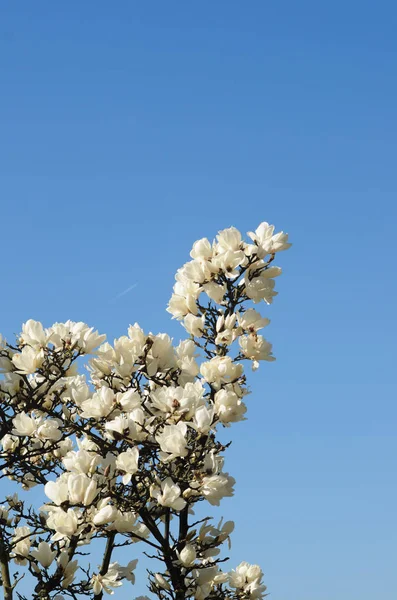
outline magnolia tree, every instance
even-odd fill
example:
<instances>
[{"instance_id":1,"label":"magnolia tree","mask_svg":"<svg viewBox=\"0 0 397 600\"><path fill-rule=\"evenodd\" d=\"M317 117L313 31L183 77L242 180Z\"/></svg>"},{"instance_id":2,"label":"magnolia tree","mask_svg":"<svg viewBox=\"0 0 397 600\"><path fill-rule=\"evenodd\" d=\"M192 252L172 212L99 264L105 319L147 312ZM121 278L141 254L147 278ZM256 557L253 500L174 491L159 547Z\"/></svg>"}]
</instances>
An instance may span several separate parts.
<instances>
[{"instance_id":1,"label":"magnolia tree","mask_svg":"<svg viewBox=\"0 0 397 600\"><path fill-rule=\"evenodd\" d=\"M136 324L129 326L127 334L109 343L96 330L81 322L56 323L47 329L32 319L23 324L19 337L12 343L0 339L0 404L1 474L26 491L36 487L36 493L5 496L0 507L0 548L1 584L5 600L27 600L19 583L25 575L33 581L28 598L48 600L91 598L98 600L128 582L134 584L138 541L154 566L148 570L148 590L160 600L208 599L257 600L266 595L260 567L243 562L231 571L222 569L221 546L229 542L234 526L232 520L215 524L210 517L198 518L198 502L218 506L222 498L233 495L234 478L223 470L225 445L217 437L219 429L245 419L247 387L244 363L250 360L254 371L261 360L274 361L271 344L258 332L270 323L251 304L273 303L275 280L282 270L272 264L276 253L290 247L285 233L274 234L274 227L262 222L246 243L236 228L222 230L212 244L205 238L195 242L190 254L192 259L177 271L174 289L167 311L183 323L188 336L176 346L167 334L147 334ZM91 566L93 549L101 548L100 564ZM113 559L118 548L123 548L123 565ZM35 506L38 490L43 496Z\"/></svg>"}]
</instances>

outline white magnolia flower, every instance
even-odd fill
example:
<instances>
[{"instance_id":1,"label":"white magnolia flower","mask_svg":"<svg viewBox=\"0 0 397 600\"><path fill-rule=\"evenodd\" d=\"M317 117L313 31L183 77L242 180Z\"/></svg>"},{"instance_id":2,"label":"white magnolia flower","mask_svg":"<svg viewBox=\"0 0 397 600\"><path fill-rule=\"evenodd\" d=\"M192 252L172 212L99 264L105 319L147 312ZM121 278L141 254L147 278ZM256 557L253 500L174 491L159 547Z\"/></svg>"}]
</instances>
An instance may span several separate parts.
<instances>
[{"instance_id":1,"label":"white magnolia flower","mask_svg":"<svg viewBox=\"0 0 397 600\"><path fill-rule=\"evenodd\" d=\"M196 337L202 337L204 329L205 319L204 315L200 317L195 316L191 314L187 314L184 320L184 326L188 333Z\"/></svg>"},{"instance_id":2,"label":"white magnolia flower","mask_svg":"<svg viewBox=\"0 0 397 600\"><path fill-rule=\"evenodd\" d=\"M213 252L211 244L207 238L203 238L196 241L193 245L190 255L193 259L203 260L207 260L211 259Z\"/></svg>"},{"instance_id":3,"label":"white magnolia flower","mask_svg":"<svg viewBox=\"0 0 397 600\"><path fill-rule=\"evenodd\" d=\"M173 318L179 319L183 319L190 311L188 304L187 298L185 296L174 293L171 297L168 304L167 308L167 312L173 315ZM196 307L194 314L197 314L198 311Z\"/></svg>"},{"instance_id":4,"label":"white magnolia flower","mask_svg":"<svg viewBox=\"0 0 397 600\"><path fill-rule=\"evenodd\" d=\"M203 289L208 296L215 302L219 304L223 301L224 296L227 290L226 284L218 284L212 281L213 282L206 283L203 287Z\"/></svg>"},{"instance_id":5,"label":"white magnolia flower","mask_svg":"<svg viewBox=\"0 0 397 600\"><path fill-rule=\"evenodd\" d=\"M118 402L121 406L124 411L128 412L134 410L142 405L142 401L141 397L138 392L133 390L129 390L123 393L118 393L116 397Z\"/></svg>"},{"instance_id":6,"label":"white magnolia flower","mask_svg":"<svg viewBox=\"0 0 397 600\"><path fill-rule=\"evenodd\" d=\"M243 420L247 409L246 406L234 391L223 388L216 393L214 399L214 410L220 421L224 424L226 424Z\"/></svg>"},{"instance_id":7,"label":"white magnolia flower","mask_svg":"<svg viewBox=\"0 0 397 600\"><path fill-rule=\"evenodd\" d=\"M77 452L73 451L68 452L63 458L62 461L66 469L71 472L76 473L82 473L86 474L94 472L101 461L101 459L99 455L92 451L87 450L81 447Z\"/></svg>"},{"instance_id":8,"label":"white magnolia flower","mask_svg":"<svg viewBox=\"0 0 397 600\"><path fill-rule=\"evenodd\" d=\"M178 383L183 386L189 382L193 382L199 372L198 364L196 360L196 347L193 340L184 340L176 347L177 365L181 370L178 380Z\"/></svg>"},{"instance_id":9,"label":"white magnolia flower","mask_svg":"<svg viewBox=\"0 0 397 600\"><path fill-rule=\"evenodd\" d=\"M258 360L275 361L275 358L272 354L272 345L260 335L252 334L244 336L239 339L239 343L242 353L248 358L254 361L253 368L254 369L258 367Z\"/></svg>"},{"instance_id":10,"label":"white magnolia flower","mask_svg":"<svg viewBox=\"0 0 397 600\"><path fill-rule=\"evenodd\" d=\"M150 489L150 494L160 505L168 507L178 511L182 510L185 506L186 502L181 496L181 490L179 486L173 482L173 480L169 477L160 483L161 488L153 484Z\"/></svg>"},{"instance_id":11,"label":"white magnolia flower","mask_svg":"<svg viewBox=\"0 0 397 600\"><path fill-rule=\"evenodd\" d=\"M110 388L102 387L89 399L84 401L82 404L82 416L85 418L91 418L100 419L109 415L115 406L115 394Z\"/></svg>"},{"instance_id":12,"label":"white magnolia flower","mask_svg":"<svg viewBox=\"0 0 397 600\"><path fill-rule=\"evenodd\" d=\"M207 382L213 384L215 388L220 386L220 384L233 382L242 376L243 369L242 364L234 363L229 356L224 357L216 356L209 361L202 363L200 370L202 375Z\"/></svg>"},{"instance_id":13,"label":"white magnolia flower","mask_svg":"<svg viewBox=\"0 0 397 600\"><path fill-rule=\"evenodd\" d=\"M126 452L122 452L117 456L115 464L116 468L124 472L122 479L124 484L128 484L131 480L132 475L136 473L138 469L139 451L137 447L132 447L134 448L129 448Z\"/></svg>"},{"instance_id":14,"label":"white magnolia flower","mask_svg":"<svg viewBox=\"0 0 397 600\"><path fill-rule=\"evenodd\" d=\"M152 337L152 344L146 358L146 366L148 375L153 376L158 372L162 372L175 367L176 363L174 350L171 338L166 334L159 334Z\"/></svg>"},{"instance_id":15,"label":"white magnolia flower","mask_svg":"<svg viewBox=\"0 0 397 600\"><path fill-rule=\"evenodd\" d=\"M119 570L120 568L117 562L115 562L110 564L106 574L103 575L99 574L94 574L91 580L91 584L95 595L99 595L103 591L111 595L114 593L113 589L122 585L122 582L119 578Z\"/></svg>"},{"instance_id":16,"label":"white magnolia flower","mask_svg":"<svg viewBox=\"0 0 397 600\"><path fill-rule=\"evenodd\" d=\"M74 535L78 529L78 515L74 510L70 508L66 511L61 510L63 509L57 508L59 509L52 509L47 520L47 525L52 529L53 529L62 536L70 537Z\"/></svg>"},{"instance_id":17,"label":"white magnolia flower","mask_svg":"<svg viewBox=\"0 0 397 600\"><path fill-rule=\"evenodd\" d=\"M156 435L156 440L159 444L162 452L169 455L164 458L167 460L172 460L173 458L186 456L188 452L186 439L185 438L187 431L186 423L180 422L176 425L166 425L161 433Z\"/></svg>"},{"instance_id":18,"label":"white magnolia flower","mask_svg":"<svg viewBox=\"0 0 397 600\"><path fill-rule=\"evenodd\" d=\"M216 255L213 260L213 264L220 270L224 272L227 278L233 279L239 275L239 271L236 267L243 266L247 261L245 253L241 250L233 251L227 250Z\"/></svg>"},{"instance_id":19,"label":"white magnolia flower","mask_svg":"<svg viewBox=\"0 0 397 600\"><path fill-rule=\"evenodd\" d=\"M64 347L78 347L81 353L88 354L90 353L106 339L106 335L101 335L86 324L82 322L74 322L69 320L64 323L56 323L47 331L48 339L55 347L57 349Z\"/></svg>"},{"instance_id":20,"label":"white magnolia flower","mask_svg":"<svg viewBox=\"0 0 397 600\"><path fill-rule=\"evenodd\" d=\"M135 582L135 575L133 571L134 571L138 562L137 558L136 560L131 560L125 567L119 566L119 572L120 576L124 578L128 581L133 585Z\"/></svg>"},{"instance_id":21,"label":"white magnolia flower","mask_svg":"<svg viewBox=\"0 0 397 600\"><path fill-rule=\"evenodd\" d=\"M198 569L194 569L192 573L194 577L196 586L195 595L195 600L205 600L210 594L214 585L227 582L228 575L220 572L217 565L213 565L205 568Z\"/></svg>"},{"instance_id":22,"label":"white magnolia flower","mask_svg":"<svg viewBox=\"0 0 397 600\"><path fill-rule=\"evenodd\" d=\"M237 568L229 573L229 583L231 587L241 590L251 599L254 600L262 598L267 588L262 582L263 573L258 565L251 565L246 562L242 562Z\"/></svg>"},{"instance_id":23,"label":"white magnolia flower","mask_svg":"<svg viewBox=\"0 0 397 600\"><path fill-rule=\"evenodd\" d=\"M20 374L25 374L25 375L34 373L43 364L44 358L44 350L29 346L24 346L21 352L13 355L12 360L16 368L16 372Z\"/></svg>"},{"instance_id":24,"label":"white magnolia flower","mask_svg":"<svg viewBox=\"0 0 397 600\"><path fill-rule=\"evenodd\" d=\"M211 278L211 265L207 261L197 260L193 260L185 263L181 269L179 269L176 275L176 279L183 285L188 285L188 282L193 282L196 284L201 284L207 281Z\"/></svg>"},{"instance_id":25,"label":"white magnolia flower","mask_svg":"<svg viewBox=\"0 0 397 600\"><path fill-rule=\"evenodd\" d=\"M31 555L45 568L50 567L57 554L56 550L52 551L49 543L42 541L35 550L31 551Z\"/></svg>"},{"instance_id":26,"label":"white magnolia flower","mask_svg":"<svg viewBox=\"0 0 397 600\"><path fill-rule=\"evenodd\" d=\"M39 425L37 431L37 438L44 440L58 441L62 438L62 433L59 429L62 423L59 419L47 419Z\"/></svg>"},{"instance_id":27,"label":"white magnolia flower","mask_svg":"<svg viewBox=\"0 0 397 600\"><path fill-rule=\"evenodd\" d=\"M17 436L32 436L35 434L37 427L37 422L31 417L24 412L21 412L14 417L12 421L14 426L12 433Z\"/></svg>"},{"instance_id":28,"label":"white magnolia flower","mask_svg":"<svg viewBox=\"0 0 397 600\"><path fill-rule=\"evenodd\" d=\"M247 280L245 286L245 291L248 298L252 299L254 303L258 303L264 301L268 304L272 303L274 297L279 293L274 291L275 283L274 279L265 278L262 274L250 280Z\"/></svg>"},{"instance_id":29,"label":"white magnolia flower","mask_svg":"<svg viewBox=\"0 0 397 600\"><path fill-rule=\"evenodd\" d=\"M120 436L125 437L132 441L138 441L143 439L147 436L142 427L144 425L145 415L142 408L136 408L127 415L123 414L119 415L112 420L107 422L105 426L106 430L111 438L114 439L117 434Z\"/></svg>"},{"instance_id":30,"label":"white magnolia flower","mask_svg":"<svg viewBox=\"0 0 397 600\"><path fill-rule=\"evenodd\" d=\"M150 535L145 525L138 521L138 516L135 512L131 511L123 512L119 511L112 527L117 531L121 533L130 532L134 533L138 535L142 538L146 538Z\"/></svg>"},{"instance_id":31,"label":"white magnolia flower","mask_svg":"<svg viewBox=\"0 0 397 600\"><path fill-rule=\"evenodd\" d=\"M248 232L248 236L260 247L261 247L266 254L273 253L291 248L291 244L288 241L288 235L283 232L274 235L274 226L270 225L266 222L262 222L258 227L255 232Z\"/></svg>"},{"instance_id":32,"label":"white magnolia flower","mask_svg":"<svg viewBox=\"0 0 397 600\"><path fill-rule=\"evenodd\" d=\"M174 387L174 386L158 388L150 393L151 410L165 413L169 416L173 415L178 421L183 414L185 420L190 420L199 406L204 403L203 397L204 393L204 389L200 382L196 381L195 383L187 382L185 386Z\"/></svg>"},{"instance_id":33,"label":"white magnolia flower","mask_svg":"<svg viewBox=\"0 0 397 600\"><path fill-rule=\"evenodd\" d=\"M64 565L64 569L62 581L61 585L63 589L67 589L74 582L75 574L78 568L78 560L68 562ZM68 556L66 552L66 561L68 560Z\"/></svg>"},{"instance_id":34,"label":"white magnolia flower","mask_svg":"<svg viewBox=\"0 0 397 600\"><path fill-rule=\"evenodd\" d=\"M54 481L48 481L44 487L44 491L48 498L58 506L67 501L68 499L68 488L67 479L61 477Z\"/></svg>"},{"instance_id":35,"label":"white magnolia flower","mask_svg":"<svg viewBox=\"0 0 397 600\"><path fill-rule=\"evenodd\" d=\"M157 583L160 588L166 590L171 590L171 588L169 584L164 577L159 573L157 573L154 575Z\"/></svg>"},{"instance_id":36,"label":"white magnolia flower","mask_svg":"<svg viewBox=\"0 0 397 600\"><path fill-rule=\"evenodd\" d=\"M183 549L179 552L177 553L179 559L183 566L187 567L191 567L194 563L196 559L196 552L195 547L191 544L186 544Z\"/></svg>"},{"instance_id":37,"label":"white magnolia flower","mask_svg":"<svg viewBox=\"0 0 397 600\"><path fill-rule=\"evenodd\" d=\"M106 335L102 335L97 332L99 331L94 331L94 328L90 328L89 329L87 325L81 332L80 337L79 335L78 345L81 351L82 351L86 354L92 353L94 349L104 342L106 339Z\"/></svg>"},{"instance_id":38,"label":"white magnolia flower","mask_svg":"<svg viewBox=\"0 0 397 600\"><path fill-rule=\"evenodd\" d=\"M219 506L221 498L233 496L234 492L233 487L235 483L234 478L225 473L220 473L222 474L203 477L200 492L208 501L212 505Z\"/></svg>"},{"instance_id":39,"label":"white magnolia flower","mask_svg":"<svg viewBox=\"0 0 397 600\"><path fill-rule=\"evenodd\" d=\"M70 473L67 480L69 501L73 504L77 504L90 505L93 501L98 493L97 484L95 480L82 473Z\"/></svg>"},{"instance_id":40,"label":"white magnolia flower","mask_svg":"<svg viewBox=\"0 0 397 600\"><path fill-rule=\"evenodd\" d=\"M92 520L95 526L99 526L110 523L113 523L116 519L118 515L118 511L116 507L108 504L103 507L97 512L95 514Z\"/></svg>"},{"instance_id":41,"label":"white magnolia flower","mask_svg":"<svg viewBox=\"0 0 397 600\"><path fill-rule=\"evenodd\" d=\"M203 467L203 471L208 475L216 474L220 474L222 470L224 463L224 457L220 456L213 448L210 452L205 455Z\"/></svg>"},{"instance_id":42,"label":"white magnolia flower","mask_svg":"<svg viewBox=\"0 0 397 600\"><path fill-rule=\"evenodd\" d=\"M213 408L209 408L204 405L198 407L195 413L192 426L199 432L202 434L208 434L211 428L213 422L214 412Z\"/></svg>"},{"instance_id":43,"label":"white magnolia flower","mask_svg":"<svg viewBox=\"0 0 397 600\"><path fill-rule=\"evenodd\" d=\"M29 554L30 551L31 541L30 535L31 531L30 527L26 526L16 527L14 533L12 540L13 546L13 550L18 559L22 559L26 558ZM24 564L23 559L20 564Z\"/></svg>"},{"instance_id":44,"label":"white magnolia flower","mask_svg":"<svg viewBox=\"0 0 397 600\"><path fill-rule=\"evenodd\" d=\"M47 341L47 336L45 331L41 323L30 318L27 322L22 325L22 332L20 336L20 343L24 345L26 344L33 347L37 346L41 347L46 345Z\"/></svg>"},{"instance_id":45,"label":"white magnolia flower","mask_svg":"<svg viewBox=\"0 0 397 600\"><path fill-rule=\"evenodd\" d=\"M6 434L1 440L2 447L5 452L12 452L16 450L17 447L18 449L19 443L19 437L14 435Z\"/></svg>"},{"instance_id":46,"label":"white magnolia flower","mask_svg":"<svg viewBox=\"0 0 397 600\"><path fill-rule=\"evenodd\" d=\"M219 232L217 236L218 245L217 246L217 250L222 252L233 251L239 251L242 243L241 232L234 227L230 227Z\"/></svg>"},{"instance_id":47,"label":"white magnolia flower","mask_svg":"<svg viewBox=\"0 0 397 600\"><path fill-rule=\"evenodd\" d=\"M241 314L237 313L238 324L242 331L250 333L256 332L270 323L269 319L262 317L260 313L255 310L256 309L251 308Z\"/></svg>"}]
</instances>

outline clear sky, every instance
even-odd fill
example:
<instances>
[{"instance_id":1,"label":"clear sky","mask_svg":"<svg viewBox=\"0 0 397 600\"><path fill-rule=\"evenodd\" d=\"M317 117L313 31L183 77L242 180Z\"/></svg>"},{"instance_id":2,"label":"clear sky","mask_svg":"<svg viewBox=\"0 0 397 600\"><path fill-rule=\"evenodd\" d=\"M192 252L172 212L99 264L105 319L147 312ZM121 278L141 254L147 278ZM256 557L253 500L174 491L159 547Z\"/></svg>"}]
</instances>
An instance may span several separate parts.
<instances>
[{"instance_id":1,"label":"clear sky","mask_svg":"<svg viewBox=\"0 0 397 600\"><path fill-rule=\"evenodd\" d=\"M1 331L9 338L30 317L47 324L65 319L84 320L112 338L123 334L128 324L137 321L147 330L168 332L178 339L184 331L165 311L176 269L187 259L192 242L233 224L245 232L265 220L290 233L293 248L278 258L285 275L277 281L279 297L265 314L273 320L267 331L278 361L263 366L253 378L248 421L229 430L234 440L226 465L237 481L235 498L223 501L222 513L237 521L231 562L250 561L262 564L272 600L395 600L396 540L396 270L397 10L395 2L283 0L194 2L3 1L0 8L0 55ZM137 593L144 593L143 576Z\"/></svg>"}]
</instances>

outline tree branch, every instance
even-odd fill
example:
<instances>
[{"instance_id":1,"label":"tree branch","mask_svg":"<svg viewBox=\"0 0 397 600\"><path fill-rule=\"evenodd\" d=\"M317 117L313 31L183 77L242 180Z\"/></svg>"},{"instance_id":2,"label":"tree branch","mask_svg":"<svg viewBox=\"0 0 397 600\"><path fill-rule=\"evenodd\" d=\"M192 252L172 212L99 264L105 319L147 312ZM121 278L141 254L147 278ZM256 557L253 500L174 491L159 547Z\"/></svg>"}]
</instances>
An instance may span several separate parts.
<instances>
[{"instance_id":1,"label":"tree branch","mask_svg":"<svg viewBox=\"0 0 397 600\"><path fill-rule=\"evenodd\" d=\"M1 574L2 584L4 591L4 600L12 600L13 596L13 586L11 582L11 579L9 567L9 555L7 550L5 544L3 536L3 532L0 528L0 568Z\"/></svg>"},{"instance_id":2,"label":"tree branch","mask_svg":"<svg viewBox=\"0 0 397 600\"><path fill-rule=\"evenodd\" d=\"M100 575L105 575L108 571L112 553L114 546L114 541L116 536L116 532L111 532L108 537L106 546L102 563L100 570ZM101 592L94 596L95 600L101 600L103 597L103 589Z\"/></svg>"}]
</instances>

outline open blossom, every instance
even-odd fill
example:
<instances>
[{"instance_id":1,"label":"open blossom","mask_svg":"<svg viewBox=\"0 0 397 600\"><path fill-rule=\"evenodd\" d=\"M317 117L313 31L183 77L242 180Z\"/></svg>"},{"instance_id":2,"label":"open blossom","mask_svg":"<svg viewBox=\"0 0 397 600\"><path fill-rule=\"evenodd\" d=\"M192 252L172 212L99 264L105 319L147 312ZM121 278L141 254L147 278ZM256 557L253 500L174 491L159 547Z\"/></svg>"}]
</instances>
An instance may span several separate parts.
<instances>
[{"instance_id":1,"label":"open blossom","mask_svg":"<svg viewBox=\"0 0 397 600\"><path fill-rule=\"evenodd\" d=\"M102 387L89 399L85 400L82 404L82 416L85 418L91 418L100 419L109 415L114 407L115 395L113 391L106 387Z\"/></svg>"},{"instance_id":2,"label":"open blossom","mask_svg":"<svg viewBox=\"0 0 397 600\"><path fill-rule=\"evenodd\" d=\"M221 498L233 496L234 492L233 487L235 483L234 478L225 473L221 473L218 475L212 475L203 477L200 489L200 493L207 499L210 504L219 506Z\"/></svg>"},{"instance_id":3,"label":"open blossom","mask_svg":"<svg viewBox=\"0 0 397 600\"><path fill-rule=\"evenodd\" d=\"M26 558L29 554L31 544L31 540L30 535L31 531L30 527L26 526L16 527L14 535L12 541L14 545L13 549L16 556L20 559ZM23 562L20 564L24 564Z\"/></svg>"},{"instance_id":4,"label":"open blossom","mask_svg":"<svg viewBox=\"0 0 397 600\"><path fill-rule=\"evenodd\" d=\"M237 312L237 318L239 327L242 331L250 333L256 332L266 326L270 323L269 319L262 317L260 313L255 310L256 309L251 308L241 314Z\"/></svg>"},{"instance_id":5,"label":"open blossom","mask_svg":"<svg viewBox=\"0 0 397 600\"><path fill-rule=\"evenodd\" d=\"M135 448L130 448L125 452L119 454L116 459L116 468L125 473L122 478L124 484L128 484L131 480L132 475L136 473L138 469L138 465L139 451L137 447L133 447Z\"/></svg>"},{"instance_id":6,"label":"open blossom","mask_svg":"<svg viewBox=\"0 0 397 600\"><path fill-rule=\"evenodd\" d=\"M98 574L93 575L91 582L92 587L95 595L99 595L102 590L111 595L114 593L113 589L122 585L122 581L119 580L119 566L117 562L115 562L110 564L108 570L104 575Z\"/></svg>"},{"instance_id":7,"label":"open blossom","mask_svg":"<svg viewBox=\"0 0 397 600\"><path fill-rule=\"evenodd\" d=\"M139 393L133 390L129 390L123 393L118 393L116 397L117 402L121 405L122 409L127 412L132 411L136 408L140 407L142 403L142 399Z\"/></svg>"},{"instance_id":8,"label":"open blossom","mask_svg":"<svg viewBox=\"0 0 397 600\"><path fill-rule=\"evenodd\" d=\"M44 489L47 496L58 506L68 501L72 504L78 504L89 505L92 503L98 492L96 481L83 473L65 473L54 482L50 481L45 484Z\"/></svg>"},{"instance_id":9,"label":"open blossom","mask_svg":"<svg viewBox=\"0 0 397 600\"><path fill-rule=\"evenodd\" d=\"M145 438L146 434L142 426L144 425L145 417L143 410L141 408L137 408L127 414L122 414L117 416L112 420L107 422L105 426L106 430L109 435L113 439L118 436L125 437L132 441L138 441Z\"/></svg>"},{"instance_id":10,"label":"open blossom","mask_svg":"<svg viewBox=\"0 0 397 600\"><path fill-rule=\"evenodd\" d=\"M196 410L194 417L192 426L199 432L202 434L207 434L210 430L212 426L214 416L214 412L213 408L207 408L204 404Z\"/></svg>"},{"instance_id":11,"label":"open blossom","mask_svg":"<svg viewBox=\"0 0 397 600\"><path fill-rule=\"evenodd\" d=\"M270 225L266 222L262 222L254 232L248 232L249 237L264 251L264 255L266 254L273 253L288 249L292 246L288 241L288 234L281 232L274 234L274 226Z\"/></svg>"},{"instance_id":12,"label":"open blossom","mask_svg":"<svg viewBox=\"0 0 397 600\"><path fill-rule=\"evenodd\" d=\"M77 347L80 351L80 353L89 354L106 339L106 335L101 335L96 331L83 322L74 322L69 320L64 323L55 323L52 327L47 330L48 337L48 341L54 345L57 350L65 346L71 348Z\"/></svg>"},{"instance_id":13,"label":"open blossom","mask_svg":"<svg viewBox=\"0 0 397 600\"><path fill-rule=\"evenodd\" d=\"M195 316L191 314L187 314L184 319L184 325L187 332L196 337L201 337L203 334L205 319L204 315L200 317Z\"/></svg>"},{"instance_id":14,"label":"open blossom","mask_svg":"<svg viewBox=\"0 0 397 600\"><path fill-rule=\"evenodd\" d=\"M217 356L208 361L203 363L200 368L201 373L207 382L213 384L217 387L224 383L229 383L237 380L242 375L243 369L242 364L234 363L230 357L228 356L223 357Z\"/></svg>"},{"instance_id":15,"label":"open blossom","mask_svg":"<svg viewBox=\"0 0 397 600\"><path fill-rule=\"evenodd\" d=\"M24 346L21 352L13 355L12 360L16 368L16 372L22 374L28 375L34 373L43 364L44 358L44 350L29 346Z\"/></svg>"},{"instance_id":16,"label":"open blossom","mask_svg":"<svg viewBox=\"0 0 397 600\"><path fill-rule=\"evenodd\" d=\"M93 501L98 493L96 481L85 474L81 473L70 473L67 480L69 501L73 504L77 504L90 505Z\"/></svg>"},{"instance_id":17,"label":"open blossom","mask_svg":"<svg viewBox=\"0 0 397 600\"><path fill-rule=\"evenodd\" d=\"M219 284L212 281L207 283L203 287L203 289L210 299L219 304L223 301L227 288L226 284Z\"/></svg>"},{"instance_id":18,"label":"open blossom","mask_svg":"<svg viewBox=\"0 0 397 600\"><path fill-rule=\"evenodd\" d=\"M19 437L15 435L6 434L0 441L4 451L7 452L12 452L16 450L16 449L19 445Z\"/></svg>"},{"instance_id":19,"label":"open blossom","mask_svg":"<svg viewBox=\"0 0 397 600\"><path fill-rule=\"evenodd\" d=\"M136 512L130 511L122 512L118 511L117 515L112 527L117 531L121 533L130 532L134 533L142 538L147 538L150 534L148 530L144 524L138 520L138 516ZM133 539L130 541L134 541Z\"/></svg>"},{"instance_id":20,"label":"open blossom","mask_svg":"<svg viewBox=\"0 0 397 600\"><path fill-rule=\"evenodd\" d=\"M146 366L148 375L153 376L158 372L162 372L175 366L176 360L171 338L166 334L159 334L152 337L152 343L149 351L146 357Z\"/></svg>"},{"instance_id":21,"label":"open blossom","mask_svg":"<svg viewBox=\"0 0 397 600\"><path fill-rule=\"evenodd\" d=\"M37 422L31 417L24 412L21 412L14 417L12 421L15 428L12 431L13 434L19 436L31 436L35 434L37 427Z\"/></svg>"},{"instance_id":22,"label":"open blossom","mask_svg":"<svg viewBox=\"0 0 397 600\"><path fill-rule=\"evenodd\" d=\"M151 410L171 414L178 420L183 415L186 420L190 420L194 415L198 407L204 404L204 389L199 380L194 383L188 382L183 386L173 387L175 386L166 387L162 387L155 390L150 394Z\"/></svg>"},{"instance_id":23,"label":"open blossom","mask_svg":"<svg viewBox=\"0 0 397 600\"><path fill-rule=\"evenodd\" d=\"M215 394L214 408L215 412L219 419L223 424L227 424L243 420L247 409L243 401L236 395L234 391L223 388Z\"/></svg>"},{"instance_id":24,"label":"open blossom","mask_svg":"<svg viewBox=\"0 0 397 600\"><path fill-rule=\"evenodd\" d=\"M210 594L214 586L226 582L228 578L228 574L220 572L218 565L212 565L205 568L198 569L194 569L192 573L195 581L195 600L205 600Z\"/></svg>"},{"instance_id":25,"label":"open blossom","mask_svg":"<svg viewBox=\"0 0 397 600\"><path fill-rule=\"evenodd\" d=\"M94 328L88 328L87 326L83 328L80 334L78 342L79 347L85 354L89 354L93 352L93 350L105 341L106 335L102 335L97 332L99 331L94 331Z\"/></svg>"},{"instance_id":26,"label":"open blossom","mask_svg":"<svg viewBox=\"0 0 397 600\"><path fill-rule=\"evenodd\" d=\"M131 560L125 567L119 566L118 568L120 576L124 578L128 581L133 585L135 582L135 576L134 571L138 562L137 558L136 560Z\"/></svg>"},{"instance_id":27,"label":"open blossom","mask_svg":"<svg viewBox=\"0 0 397 600\"><path fill-rule=\"evenodd\" d=\"M63 572L61 586L63 589L67 589L74 581L76 572L78 568L78 560L69 560L67 552L62 552L60 556L57 560L59 567Z\"/></svg>"},{"instance_id":28,"label":"open blossom","mask_svg":"<svg viewBox=\"0 0 397 600\"><path fill-rule=\"evenodd\" d=\"M262 597L267 588L262 582L263 573L258 565L251 565L247 562L242 562L234 571L229 572L229 582L231 587L242 590L252 600L258 599Z\"/></svg>"},{"instance_id":29,"label":"open blossom","mask_svg":"<svg viewBox=\"0 0 397 600\"><path fill-rule=\"evenodd\" d=\"M181 421L176 425L166 425L161 433L157 434L156 439L163 453L168 454L165 458L165 460L170 460L176 457L182 457L186 456L188 452L186 439L187 427L185 423Z\"/></svg>"},{"instance_id":30,"label":"open blossom","mask_svg":"<svg viewBox=\"0 0 397 600\"><path fill-rule=\"evenodd\" d=\"M183 566L188 567L192 566L194 563L196 559L196 552L195 547L191 544L186 544L182 550L178 553L178 557Z\"/></svg>"},{"instance_id":31,"label":"open blossom","mask_svg":"<svg viewBox=\"0 0 397 600\"><path fill-rule=\"evenodd\" d=\"M92 520L95 526L99 526L110 523L112 523L116 520L118 513L117 507L107 504L101 508L98 512L96 512Z\"/></svg>"},{"instance_id":32,"label":"open blossom","mask_svg":"<svg viewBox=\"0 0 397 600\"><path fill-rule=\"evenodd\" d=\"M58 441L62 438L62 433L59 428L61 425L61 421L57 419L47 419L38 426L37 431L37 436L39 439L46 440Z\"/></svg>"},{"instance_id":33,"label":"open blossom","mask_svg":"<svg viewBox=\"0 0 397 600\"><path fill-rule=\"evenodd\" d=\"M264 300L267 304L271 304L273 302L273 298L279 293L274 291L275 281L268 276L267 271L263 271L257 276L252 279L245 278L245 293L254 303L258 303Z\"/></svg>"},{"instance_id":34,"label":"open blossom","mask_svg":"<svg viewBox=\"0 0 397 600\"><path fill-rule=\"evenodd\" d=\"M251 335L244 336L239 339L239 342L242 353L248 358L254 361L254 367L256 361L261 360L271 361L275 360L272 354L272 345L263 338L263 336L254 334L249 334Z\"/></svg>"},{"instance_id":35,"label":"open blossom","mask_svg":"<svg viewBox=\"0 0 397 600\"><path fill-rule=\"evenodd\" d=\"M68 490L67 479L62 476L55 481L48 481L44 487L44 491L48 498L58 506L67 501L68 499Z\"/></svg>"},{"instance_id":36,"label":"open blossom","mask_svg":"<svg viewBox=\"0 0 397 600\"><path fill-rule=\"evenodd\" d=\"M211 244L207 238L203 238L196 241L193 245L190 255L193 259L202 260L210 260L213 254L213 250Z\"/></svg>"},{"instance_id":37,"label":"open blossom","mask_svg":"<svg viewBox=\"0 0 397 600\"><path fill-rule=\"evenodd\" d=\"M41 323L32 319L30 319L22 325L22 332L19 339L20 343L25 345L26 344L33 347L37 346L41 347L46 345L47 341L47 335Z\"/></svg>"},{"instance_id":38,"label":"open blossom","mask_svg":"<svg viewBox=\"0 0 397 600\"><path fill-rule=\"evenodd\" d=\"M219 232L217 236L217 252L223 252L232 251L232 252L240 250L242 242L241 232L236 227L230 227Z\"/></svg>"},{"instance_id":39,"label":"open blossom","mask_svg":"<svg viewBox=\"0 0 397 600\"><path fill-rule=\"evenodd\" d=\"M51 546L47 542L43 541L39 543L38 548L29 553L43 566L41 567L47 568L51 565L57 554L56 550L51 551Z\"/></svg>"},{"instance_id":40,"label":"open blossom","mask_svg":"<svg viewBox=\"0 0 397 600\"><path fill-rule=\"evenodd\" d=\"M52 509L47 520L47 525L58 533L62 536L70 537L75 534L78 528L78 515L74 510L70 508L66 511L60 509Z\"/></svg>"},{"instance_id":41,"label":"open blossom","mask_svg":"<svg viewBox=\"0 0 397 600\"><path fill-rule=\"evenodd\" d=\"M151 486L150 491L151 495L160 505L172 508L177 511L181 510L186 506L186 502L181 496L181 490L179 486L173 482L173 480L169 477L161 482L161 487L154 485Z\"/></svg>"},{"instance_id":42,"label":"open blossom","mask_svg":"<svg viewBox=\"0 0 397 600\"><path fill-rule=\"evenodd\" d=\"M85 450L84 448L80 448L77 452L75 451L70 451L63 457L62 461L66 469L71 472L78 473L85 473L83 474L93 473L98 465L100 464L101 460L99 455L92 451Z\"/></svg>"}]
</instances>

